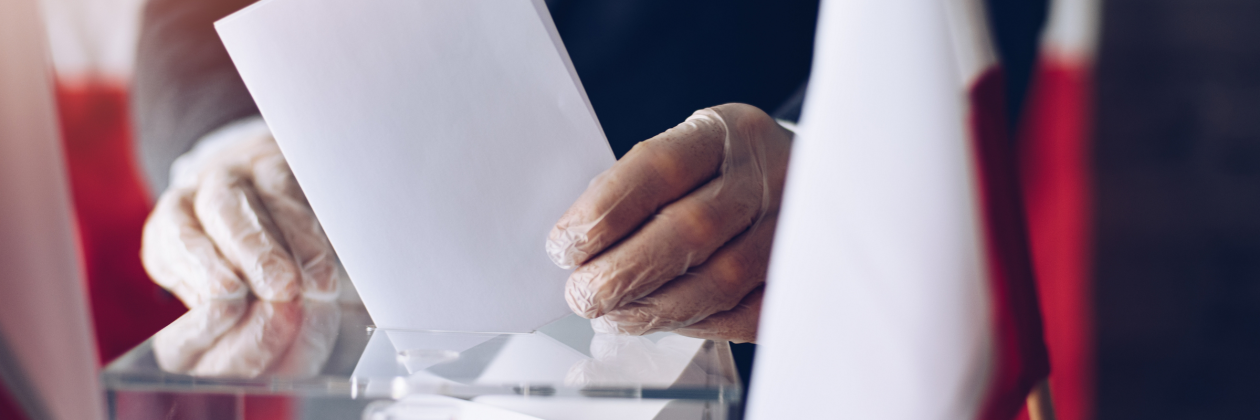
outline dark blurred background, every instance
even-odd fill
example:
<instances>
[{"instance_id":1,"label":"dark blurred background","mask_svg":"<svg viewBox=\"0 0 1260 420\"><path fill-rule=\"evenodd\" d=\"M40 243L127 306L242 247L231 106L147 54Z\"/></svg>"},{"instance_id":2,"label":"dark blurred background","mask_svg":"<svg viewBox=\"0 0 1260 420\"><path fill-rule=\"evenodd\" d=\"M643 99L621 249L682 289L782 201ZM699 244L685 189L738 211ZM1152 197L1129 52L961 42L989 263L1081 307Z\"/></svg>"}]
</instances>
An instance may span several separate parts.
<instances>
[{"instance_id":1,"label":"dark blurred background","mask_svg":"<svg viewBox=\"0 0 1260 420\"><path fill-rule=\"evenodd\" d=\"M1260 418L1260 242L1260 2L1245 0L1105 0L1098 55L1094 155L1096 227L1095 299L1097 350L1097 418L1190 419Z\"/></svg>"}]
</instances>

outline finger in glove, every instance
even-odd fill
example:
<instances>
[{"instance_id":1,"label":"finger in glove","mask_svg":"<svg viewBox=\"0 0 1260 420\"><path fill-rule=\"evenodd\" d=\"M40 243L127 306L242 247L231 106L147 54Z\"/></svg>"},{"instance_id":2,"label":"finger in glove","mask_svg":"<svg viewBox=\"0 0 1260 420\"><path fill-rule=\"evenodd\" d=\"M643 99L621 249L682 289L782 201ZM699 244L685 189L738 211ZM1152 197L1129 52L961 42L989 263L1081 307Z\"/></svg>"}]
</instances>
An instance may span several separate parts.
<instances>
[{"instance_id":1,"label":"finger in glove","mask_svg":"<svg viewBox=\"0 0 1260 420\"><path fill-rule=\"evenodd\" d=\"M765 221L742 234L720 249L702 265L691 269L688 273L669 282L647 296L619 307L602 317L612 331L619 334L640 335L661 331L670 331L691 325L717 313L727 311L736 307L746 295L764 283L766 275L771 243L775 227L775 218L769 217Z\"/></svg>"},{"instance_id":2,"label":"finger in glove","mask_svg":"<svg viewBox=\"0 0 1260 420\"><path fill-rule=\"evenodd\" d=\"M239 167L230 167L225 169L212 172L203 178L196 194L194 208L207 234L214 242L224 257L238 269L258 297L273 301L288 301L300 294L300 272L284 243L277 227L261 202L249 177L244 169Z\"/></svg>"},{"instance_id":3,"label":"finger in glove","mask_svg":"<svg viewBox=\"0 0 1260 420\"><path fill-rule=\"evenodd\" d=\"M579 267L570 277L566 289L566 299L575 313L590 318L598 317L614 309L645 296L667 282L683 274L691 267L702 264L717 249L766 215L779 193L780 187L772 187L773 180L781 183L781 176L768 172L768 150L760 139L764 132L783 135L769 130L782 130L767 116L749 105L725 105L699 111L687 120L699 128L695 133L720 132L720 136L708 134L680 138L679 142L714 143L722 145L723 156L717 176L682 198L666 206L632 235ZM775 149L773 159L786 159L785 146Z\"/></svg>"},{"instance_id":4,"label":"finger in glove","mask_svg":"<svg viewBox=\"0 0 1260 420\"><path fill-rule=\"evenodd\" d=\"M752 189L744 194L735 193L735 189L714 179L702 188L668 206L634 235L580 267L570 276L566 289L566 298L574 312L589 318L598 317L616 308L645 296L667 282L686 273L689 268L704 263L714 251L753 223L760 209L760 184L739 184L738 189ZM719 190L725 187L727 194L721 194Z\"/></svg>"},{"instance_id":5,"label":"finger in glove","mask_svg":"<svg viewBox=\"0 0 1260 420\"><path fill-rule=\"evenodd\" d=\"M212 300L234 299L244 297L248 292L248 287L239 277L229 262L225 260L211 239L204 231L195 214L192 188L169 190L160 197L144 228L142 235L143 246L141 256L144 267L154 281L172 292L189 307L195 307Z\"/></svg>"},{"instance_id":6,"label":"finger in glove","mask_svg":"<svg viewBox=\"0 0 1260 420\"><path fill-rule=\"evenodd\" d=\"M337 297L340 282L336 256L321 226L282 155L277 148L274 153L262 156L253 163L253 182L263 205L271 216L299 270L301 290L304 297L319 300L332 300Z\"/></svg>"},{"instance_id":7,"label":"finger in glove","mask_svg":"<svg viewBox=\"0 0 1260 420\"><path fill-rule=\"evenodd\" d=\"M555 263L564 268L575 268L636 229L663 206L685 195L717 174L723 158L725 132L722 127L689 120L634 147L607 171L593 179L589 187L560 219L549 235L546 245L547 252Z\"/></svg>"},{"instance_id":8,"label":"finger in glove","mask_svg":"<svg viewBox=\"0 0 1260 420\"><path fill-rule=\"evenodd\" d=\"M764 287L755 290L747 296L733 309L715 314L701 321L684 328L673 331L681 335L698 338L714 340L728 340L735 343L757 342L758 323L764 292Z\"/></svg>"}]
</instances>

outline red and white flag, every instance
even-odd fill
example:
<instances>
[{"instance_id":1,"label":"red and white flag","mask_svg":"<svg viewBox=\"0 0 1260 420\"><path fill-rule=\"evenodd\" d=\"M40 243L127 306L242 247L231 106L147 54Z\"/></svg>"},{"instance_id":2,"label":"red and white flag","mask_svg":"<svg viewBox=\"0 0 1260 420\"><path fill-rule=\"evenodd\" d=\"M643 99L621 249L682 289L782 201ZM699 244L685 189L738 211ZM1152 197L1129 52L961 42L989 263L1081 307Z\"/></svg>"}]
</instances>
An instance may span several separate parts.
<instances>
[{"instance_id":1,"label":"red and white flag","mask_svg":"<svg viewBox=\"0 0 1260 420\"><path fill-rule=\"evenodd\" d=\"M30 417L58 419L102 419L104 402L97 380L97 363L66 175L53 98L52 72L37 3L33 0L0 0L0 271L0 377L11 401L16 401Z\"/></svg>"},{"instance_id":2,"label":"red and white flag","mask_svg":"<svg viewBox=\"0 0 1260 420\"><path fill-rule=\"evenodd\" d=\"M1025 234L1012 145L1005 126L1002 77L990 41L982 3L978 0L833 0L821 6L813 68L802 119L793 150L781 218L771 261L749 407L749 418L1011 419L1019 413L1031 388L1047 376L1049 368Z\"/></svg>"},{"instance_id":3,"label":"red and white flag","mask_svg":"<svg viewBox=\"0 0 1260 420\"><path fill-rule=\"evenodd\" d=\"M133 145L128 104L128 92L136 50L143 0L35 0L41 6L50 49L63 149L86 275L92 317L95 322L98 357L106 363L143 341L183 313L186 308L148 278L139 258L142 226L152 206L153 196L143 180Z\"/></svg>"},{"instance_id":4,"label":"red and white flag","mask_svg":"<svg viewBox=\"0 0 1260 420\"><path fill-rule=\"evenodd\" d=\"M1045 318L1046 336L1054 372L1050 379L1057 417L1062 420L1085 420L1092 418L1093 384L1092 296L1089 275L1091 265L1090 212L1090 127L1093 61L1098 29L1098 2L1094 0L1054 0L1041 43L1041 53L1033 76L1019 137L1023 190L1027 211L1031 249Z\"/></svg>"}]
</instances>

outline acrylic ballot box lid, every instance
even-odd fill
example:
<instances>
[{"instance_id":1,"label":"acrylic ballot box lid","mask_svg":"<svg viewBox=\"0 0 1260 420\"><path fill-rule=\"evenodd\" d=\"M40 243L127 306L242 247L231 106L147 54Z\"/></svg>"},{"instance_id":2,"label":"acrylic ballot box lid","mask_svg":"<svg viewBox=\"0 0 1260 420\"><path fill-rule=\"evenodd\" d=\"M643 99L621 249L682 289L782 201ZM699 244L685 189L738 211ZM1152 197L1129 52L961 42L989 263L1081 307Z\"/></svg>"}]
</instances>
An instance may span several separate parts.
<instances>
[{"instance_id":1,"label":"acrylic ballot box lid","mask_svg":"<svg viewBox=\"0 0 1260 420\"><path fill-rule=\"evenodd\" d=\"M736 414L742 390L728 344L662 332L641 337L594 334L587 320L571 315L528 334L469 333L375 329L362 305L311 301L283 303L238 301L198 307L107 366L101 374L112 418L293 418L451 419L506 418L561 420L584 418L633 419L723 419Z\"/></svg>"}]
</instances>

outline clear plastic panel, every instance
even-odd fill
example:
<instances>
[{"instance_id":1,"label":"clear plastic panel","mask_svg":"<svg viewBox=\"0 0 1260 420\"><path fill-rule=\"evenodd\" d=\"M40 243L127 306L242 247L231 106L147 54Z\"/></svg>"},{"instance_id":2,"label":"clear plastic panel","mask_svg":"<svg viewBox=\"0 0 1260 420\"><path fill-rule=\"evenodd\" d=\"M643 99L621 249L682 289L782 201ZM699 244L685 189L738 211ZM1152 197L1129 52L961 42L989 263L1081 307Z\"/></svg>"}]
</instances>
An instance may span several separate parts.
<instances>
[{"instance_id":1,"label":"clear plastic panel","mask_svg":"<svg viewBox=\"0 0 1260 420\"><path fill-rule=\"evenodd\" d=\"M586 319L570 315L529 334L489 334L375 329L361 305L305 302L279 304L253 301L197 308L108 366L102 374L102 382L111 395L110 407L117 419L136 415L135 409L156 414L180 404L186 410L199 397L237 402L241 409L223 411L231 416L243 417L245 402L272 397L288 398L291 418L325 418L338 409L318 407L350 407L365 418L426 418L422 407L478 413L501 409L545 419L580 418L581 413L618 413L625 418L725 418L739 402L741 389L728 344L662 333L639 337L595 334ZM444 418L479 418L469 414Z\"/></svg>"}]
</instances>

